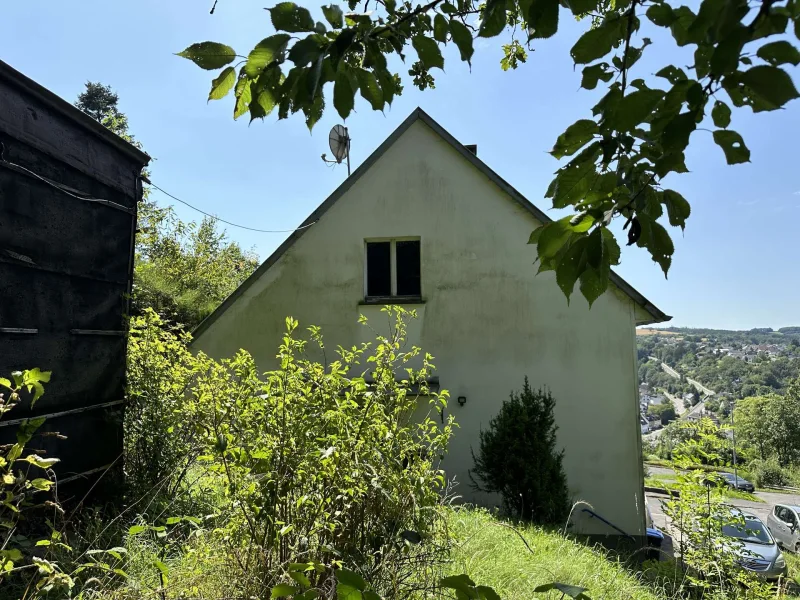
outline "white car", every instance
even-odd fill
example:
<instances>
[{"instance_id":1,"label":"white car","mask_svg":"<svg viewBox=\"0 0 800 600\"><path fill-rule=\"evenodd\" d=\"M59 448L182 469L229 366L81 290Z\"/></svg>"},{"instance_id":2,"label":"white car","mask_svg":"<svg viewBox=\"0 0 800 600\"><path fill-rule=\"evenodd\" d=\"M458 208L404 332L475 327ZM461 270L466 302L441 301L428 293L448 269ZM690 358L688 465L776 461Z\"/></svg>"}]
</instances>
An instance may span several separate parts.
<instances>
[{"instance_id":1,"label":"white car","mask_svg":"<svg viewBox=\"0 0 800 600\"><path fill-rule=\"evenodd\" d=\"M777 542L781 546L796 553L800 553L800 507L795 505L775 505L767 520L767 525L770 531Z\"/></svg>"}]
</instances>

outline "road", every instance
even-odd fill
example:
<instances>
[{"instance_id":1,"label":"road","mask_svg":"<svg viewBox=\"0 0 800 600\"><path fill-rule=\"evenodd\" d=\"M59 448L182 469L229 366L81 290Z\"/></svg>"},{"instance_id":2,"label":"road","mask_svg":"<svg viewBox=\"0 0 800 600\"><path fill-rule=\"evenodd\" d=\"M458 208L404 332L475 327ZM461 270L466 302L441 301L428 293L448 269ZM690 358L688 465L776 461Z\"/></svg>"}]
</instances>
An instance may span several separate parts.
<instances>
[{"instance_id":1,"label":"road","mask_svg":"<svg viewBox=\"0 0 800 600\"><path fill-rule=\"evenodd\" d=\"M754 514L766 523L767 516L776 504L787 504L800 505L800 494L778 493L757 491L754 495L761 499L764 503L738 499L731 499L730 504L750 514ZM669 531L666 517L663 512L661 502L667 500L665 496L648 492L646 495L648 499L648 503L655 525L665 531ZM646 466L652 475L674 475L674 471L668 468L651 466Z\"/></svg>"},{"instance_id":2,"label":"road","mask_svg":"<svg viewBox=\"0 0 800 600\"><path fill-rule=\"evenodd\" d=\"M680 416L684 414L687 410L682 399L669 393L665 389L661 389L661 391L671 402L677 415Z\"/></svg>"},{"instance_id":3,"label":"road","mask_svg":"<svg viewBox=\"0 0 800 600\"><path fill-rule=\"evenodd\" d=\"M648 358L655 361L660 362L662 369L669 375L676 379L680 379L680 374L674 369L654 356L649 356ZM699 391L709 396L715 395L715 391L708 388L699 382L687 377L686 380Z\"/></svg>"}]
</instances>

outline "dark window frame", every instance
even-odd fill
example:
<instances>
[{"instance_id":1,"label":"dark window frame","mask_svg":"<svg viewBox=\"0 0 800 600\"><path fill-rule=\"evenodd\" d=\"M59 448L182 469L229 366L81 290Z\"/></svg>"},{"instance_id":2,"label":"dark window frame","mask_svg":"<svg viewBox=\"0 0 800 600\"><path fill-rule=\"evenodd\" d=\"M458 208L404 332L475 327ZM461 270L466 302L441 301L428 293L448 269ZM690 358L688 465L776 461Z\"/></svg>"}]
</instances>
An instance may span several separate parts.
<instances>
[{"instance_id":1,"label":"dark window frame","mask_svg":"<svg viewBox=\"0 0 800 600\"><path fill-rule=\"evenodd\" d=\"M409 302L421 302L423 293L422 272L422 245L420 236L400 236L389 238L365 238L364 243L364 297L366 303L380 303L404 301ZM419 294L403 295L398 294L397 253L397 242L417 242L419 246ZM368 260L369 250L368 245L375 243L390 243L390 295L369 295L369 269Z\"/></svg>"}]
</instances>

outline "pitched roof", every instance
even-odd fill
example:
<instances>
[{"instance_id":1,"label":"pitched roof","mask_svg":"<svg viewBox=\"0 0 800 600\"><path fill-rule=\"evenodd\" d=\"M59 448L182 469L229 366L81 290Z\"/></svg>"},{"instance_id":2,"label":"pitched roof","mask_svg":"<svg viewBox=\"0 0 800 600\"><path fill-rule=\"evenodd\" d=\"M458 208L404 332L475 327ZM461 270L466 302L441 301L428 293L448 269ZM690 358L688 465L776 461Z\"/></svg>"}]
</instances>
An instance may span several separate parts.
<instances>
[{"instance_id":1,"label":"pitched roof","mask_svg":"<svg viewBox=\"0 0 800 600\"><path fill-rule=\"evenodd\" d=\"M252 274L205 319L192 331L195 338L201 334L263 274L308 230L310 225L318 221L332 205L350 189L409 127L417 121L421 121L430 128L449 144L464 158L542 223L552 222L551 218L538 208L463 145L424 111L418 106L377 149L313 212ZM648 313L653 319L636 324L641 325L670 321L672 317L665 314L612 270L609 278L615 285Z\"/></svg>"}]
</instances>

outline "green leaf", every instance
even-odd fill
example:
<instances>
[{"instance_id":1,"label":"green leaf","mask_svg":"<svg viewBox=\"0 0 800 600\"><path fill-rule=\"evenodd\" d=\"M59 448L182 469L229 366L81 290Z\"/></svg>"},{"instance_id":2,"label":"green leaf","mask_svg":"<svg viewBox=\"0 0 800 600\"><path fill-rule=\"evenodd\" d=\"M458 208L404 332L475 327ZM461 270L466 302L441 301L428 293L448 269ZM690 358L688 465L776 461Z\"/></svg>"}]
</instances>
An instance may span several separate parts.
<instances>
[{"instance_id":1,"label":"green leaf","mask_svg":"<svg viewBox=\"0 0 800 600\"><path fill-rule=\"evenodd\" d=\"M504 29L506 25L506 0L487 0L483 9L482 18L478 35L480 37L493 37L499 35Z\"/></svg>"},{"instance_id":2,"label":"green leaf","mask_svg":"<svg viewBox=\"0 0 800 600\"><path fill-rule=\"evenodd\" d=\"M5 378L0 378L0 385L7 388L8 389L12 389L11 381Z\"/></svg>"},{"instance_id":3,"label":"green leaf","mask_svg":"<svg viewBox=\"0 0 800 600\"><path fill-rule=\"evenodd\" d=\"M434 20L434 30L433 34L434 38L437 42L445 43L447 40L447 36L449 29L447 17L440 13L436 13Z\"/></svg>"},{"instance_id":4,"label":"green leaf","mask_svg":"<svg viewBox=\"0 0 800 600\"><path fill-rule=\"evenodd\" d=\"M661 143L665 152L678 151L683 151L688 145L690 135L696 128L696 120L694 112L686 112L678 115L671 120L666 126L661 136Z\"/></svg>"},{"instance_id":5,"label":"green leaf","mask_svg":"<svg viewBox=\"0 0 800 600\"><path fill-rule=\"evenodd\" d=\"M61 460L57 458L43 458L34 454L32 454L27 456L22 460L43 469L49 469Z\"/></svg>"},{"instance_id":6,"label":"green leaf","mask_svg":"<svg viewBox=\"0 0 800 600\"><path fill-rule=\"evenodd\" d=\"M230 91L233 87L236 81L236 75L234 67L229 66L223 70L219 76L212 81L211 90L209 94L208 100L218 100L224 98Z\"/></svg>"},{"instance_id":7,"label":"green leaf","mask_svg":"<svg viewBox=\"0 0 800 600\"><path fill-rule=\"evenodd\" d=\"M189 59L204 70L212 70L220 68L230 63L235 59L236 55L235 51L229 46L213 42L202 42L193 44L176 55Z\"/></svg>"},{"instance_id":8,"label":"green leaf","mask_svg":"<svg viewBox=\"0 0 800 600\"><path fill-rule=\"evenodd\" d=\"M605 255L607 258L608 265L618 265L621 257L621 250L613 233L606 227L601 227Z\"/></svg>"},{"instance_id":9,"label":"green leaf","mask_svg":"<svg viewBox=\"0 0 800 600\"><path fill-rule=\"evenodd\" d=\"M670 83L674 85L680 81L683 81L687 79L687 77L685 73L682 69L678 68L673 65L668 65L656 73L656 76L661 77L667 79Z\"/></svg>"},{"instance_id":10,"label":"green leaf","mask_svg":"<svg viewBox=\"0 0 800 600\"><path fill-rule=\"evenodd\" d=\"M449 26L452 39L458 48L461 56L462 61L470 62L474 51L472 34L468 28L456 18L451 18Z\"/></svg>"},{"instance_id":11,"label":"green leaf","mask_svg":"<svg viewBox=\"0 0 800 600\"><path fill-rule=\"evenodd\" d=\"M236 101L234 111L234 119L237 119L249 110L249 105L252 99L251 81L245 77L240 77L235 88Z\"/></svg>"},{"instance_id":12,"label":"green leaf","mask_svg":"<svg viewBox=\"0 0 800 600\"><path fill-rule=\"evenodd\" d=\"M685 164L685 154L681 151L674 151L662 155L654 162L654 171L661 179L670 172L683 173L687 173L688 170Z\"/></svg>"},{"instance_id":13,"label":"green leaf","mask_svg":"<svg viewBox=\"0 0 800 600\"><path fill-rule=\"evenodd\" d=\"M128 531L128 535L134 536L139 534L148 530L148 526L136 525L131 527L130 527Z\"/></svg>"},{"instance_id":14,"label":"green leaf","mask_svg":"<svg viewBox=\"0 0 800 600\"><path fill-rule=\"evenodd\" d=\"M663 197L664 204L666 205L669 221L672 226L679 226L684 229L686 221L690 215L690 205L682 195L672 190L664 190Z\"/></svg>"},{"instance_id":15,"label":"green leaf","mask_svg":"<svg viewBox=\"0 0 800 600\"><path fill-rule=\"evenodd\" d=\"M290 33L307 32L315 31L315 23L309 11L305 8L299 6L292 2L283 2L270 9L269 9L273 26L277 31L285 31Z\"/></svg>"},{"instance_id":16,"label":"green leaf","mask_svg":"<svg viewBox=\"0 0 800 600\"><path fill-rule=\"evenodd\" d=\"M54 482L47 479L37 478L30 481L31 486L38 490L43 491L48 491L54 484Z\"/></svg>"},{"instance_id":17,"label":"green leaf","mask_svg":"<svg viewBox=\"0 0 800 600\"><path fill-rule=\"evenodd\" d=\"M731 121L731 109L723 102L717 99L712 109L711 115L715 126L722 128L727 128Z\"/></svg>"},{"instance_id":18,"label":"green leaf","mask_svg":"<svg viewBox=\"0 0 800 600\"><path fill-rule=\"evenodd\" d=\"M259 78L255 87L258 90L256 98L252 98L249 107L251 117L251 121L257 118L263 118L272 112L279 102L279 93L281 73L280 69L276 67L272 67L263 73ZM254 93L251 88L251 96Z\"/></svg>"},{"instance_id":19,"label":"green leaf","mask_svg":"<svg viewBox=\"0 0 800 600\"><path fill-rule=\"evenodd\" d=\"M609 53L616 42L620 41L622 33L619 20L608 20L596 28L591 29L582 35L572 48L570 52L573 59L576 64L587 64Z\"/></svg>"},{"instance_id":20,"label":"green leaf","mask_svg":"<svg viewBox=\"0 0 800 600\"><path fill-rule=\"evenodd\" d=\"M674 23L678 18L674 13L672 7L666 3L659 3L651 5L647 10L646 13L647 18L656 25L664 27L668 27Z\"/></svg>"},{"instance_id":21,"label":"green leaf","mask_svg":"<svg viewBox=\"0 0 800 600\"><path fill-rule=\"evenodd\" d=\"M586 597L584 593L588 588L555 582L537 586L533 591L536 593L546 592L552 590L556 590L575 599L583 600Z\"/></svg>"},{"instance_id":22,"label":"green leaf","mask_svg":"<svg viewBox=\"0 0 800 600\"><path fill-rule=\"evenodd\" d=\"M287 597L291 596L299 592L301 590L296 586L285 584L278 584L271 589L270 597L274 600L275 599Z\"/></svg>"},{"instance_id":23,"label":"green leaf","mask_svg":"<svg viewBox=\"0 0 800 600\"><path fill-rule=\"evenodd\" d=\"M647 246L654 261L660 265L666 277L671 263L671 257L674 252L674 247L671 239L665 228L657 222L653 221L647 221L650 227L648 243ZM647 222L642 219L642 223Z\"/></svg>"},{"instance_id":24,"label":"green leaf","mask_svg":"<svg viewBox=\"0 0 800 600\"><path fill-rule=\"evenodd\" d=\"M337 582L351 587L361 591L365 590L367 586L367 583L361 575L350 570L344 569L343 568L336 571L336 576Z\"/></svg>"},{"instance_id":25,"label":"green leaf","mask_svg":"<svg viewBox=\"0 0 800 600\"><path fill-rule=\"evenodd\" d=\"M754 112L766 111L779 109L790 100L798 98L798 93L789 75L780 68L771 66L757 66L749 69L740 75L739 80L751 93L751 97L756 96L755 102L752 106Z\"/></svg>"},{"instance_id":26,"label":"green leaf","mask_svg":"<svg viewBox=\"0 0 800 600\"><path fill-rule=\"evenodd\" d=\"M289 576L295 581L303 588L308 588L312 585L309 579L303 572L290 572Z\"/></svg>"},{"instance_id":27,"label":"green leaf","mask_svg":"<svg viewBox=\"0 0 800 600\"><path fill-rule=\"evenodd\" d=\"M369 102L374 110L382 110L384 103L382 91L374 74L363 69L355 69L359 85L361 96Z\"/></svg>"},{"instance_id":28,"label":"green leaf","mask_svg":"<svg viewBox=\"0 0 800 600\"><path fill-rule=\"evenodd\" d=\"M581 86L586 89L595 89L599 80L606 82L610 81L613 77L613 71L608 70L609 64L604 62L592 66L588 66L583 69Z\"/></svg>"},{"instance_id":29,"label":"green leaf","mask_svg":"<svg viewBox=\"0 0 800 600\"><path fill-rule=\"evenodd\" d=\"M715 77L719 77L728 73L735 71L738 67L741 53L744 45L750 38L750 33L747 27L741 26L729 35L717 45L711 55L709 66L710 66L710 74Z\"/></svg>"},{"instance_id":30,"label":"green leaf","mask_svg":"<svg viewBox=\"0 0 800 600\"><path fill-rule=\"evenodd\" d=\"M153 559L152 563L164 577L169 574L169 569L167 565L161 561L157 559Z\"/></svg>"},{"instance_id":31,"label":"green leaf","mask_svg":"<svg viewBox=\"0 0 800 600\"><path fill-rule=\"evenodd\" d=\"M34 434L45 421L45 417L36 417L38 418L27 419L21 423L17 429L16 434L17 443L22 446L26 444L30 441Z\"/></svg>"},{"instance_id":32,"label":"green leaf","mask_svg":"<svg viewBox=\"0 0 800 600\"><path fill-rule=\"evenodd\" d=\"M761 47L757 52L757 56L766 61L773 66L790 63L796 67L800 62L800 51L788 41L782 40L780 41L772 42Z\"/></svg>"},{"instance_id":33,"label":"green leaf","mask_svg":"<svg viewBox=\"0 0 800 600\"><path fill-rule=\"evenodd\" d=\"M556 267L556 280L558 285L569 302L574 286L582 272L587 268L588 256L588 249L590 245L589 237L581 237L570 245L559 262Z\"/></svg>"},{"instance_id":34,"label":"green leaf","mask_svg":"<svg viewBox=\"0 0 800 600\"><path fill-rule=\"evenodd\" d=\"M551 151L551 154L558 159L575 153L588 142L599 132L598 125L594 120L582 119L569 126L565 132L559 136L554 147Z\"/></svg>"},{"instance_id":35,"label":"green leaf","mask_svg":"<svg viewBox=\"0 0 800 600\"><path fill-rule=\"evenodd\" d=\"M40 382L45 383L49 383L51 376L52 371L47 371L43 372L38 368L34 368L23 373L23 382L26 383Z\"/></svg>"},{"instance_id":36,"label":"green leaf","mask_svg":"<svg viewBox=\"0 0 800 600\"><path fill-rule=\"evenodd\" d=\"M714 141L723 149L728 164L736 164L749 162L750 158L750 150L745 146L743 138L737 132L730 130L716 130L713 134Z\"/></svg>"},{"instance_id":37,"label":"green leaf","mask_svg":"<svg viewBox=\"0 0 800 600\"><path fill-rule=\"evenodd\" d=\"M264 68L275 60L285 51L290 38L289 34L277 34L266 38L259 42L250 53L244 67L244 71L247 76L251 78L257 77Z\"/></svg>"},{"instance_id":38,"label":"green leaf","mask_svg":"<svg viewBox=\"0 0 800 600\"><path fill-rule=\"evenodd\" d=\"M695 68L698 78L703 78L707 76L710 70L710 58L714 49L709 46L698 46L694 54Z\"/></svg>"},{"instance_id":39,"label":"green leaf","mask_svg":"<svg viewBox=\"0 0 800 600\"><path fill-rule=\"evenodd\" d=\"M304 67L310 63L316 62L322 55L327 44L327 38L320 34L314 33L296 42L289 51L288 58L294 63L296 67Z\"/></svg>"},{"instance_id":40,"label":"green leaf","mask_svg":"<svg viewBox=\"0 0 800 600\"><path fill-rule=\"evenodd\" d=\"M362 600L362 596L361 591L351 586L341 583L336 584L336 596L337 600Z\"/></svg>"},{"instance_id":41,"label":"green leaf","mask_svg":"<svg viewBox=\"0 0 800 600\"><path fill-rule=\"evenodd\" d=\"M344 19L343 12L338 5L330 4L332 5L324 5L321 7L323 14L330 25L335 29L340 29L344 27Z\"/></svg>"},{"instance_id":42,"label":"green leaf","mask_svg":"<svg viewBox=\"0 0 800 600\"><path fill-rule=\"evenodd\" d=\"M334 106L342 119L346 119L353 109L354 103L355 89L353 89L350 78L345 71L341 70L337 73L334 85Z\"/></svg>"},{"instance_id":43,"label":"green leaf","mask_svg":"<svg viewBox=\"0 0 800 600\"><path fill-rule=\"evenodd\" d=\"M606 117L606 125L610 128L622 132L632 131L637 125L646 120L660 100L664 97L664 92L660 90L655 90L645 89L628 94L621 99L617 107L610 116Z\"/></svg>"},{"instance_id":44,"label":"green leaf","mask_svg":"<svg viewBox=\"0 0 800 600\"><path fill-rule=\"evenodd\" d=\"M577 16L584 15L597 9L598 5L597 0L567 0L567 5L576 17Z\"/></svg>"},{"instance_id":45,"label":"green leaf","mask_svg":"<svg viewBox=\"0 0 800 600\"><path fill-rule=\"evenodd\" d=\"M686 6L681 6L673 10L673 15L676 19L670 24L670 28L672 35L678 46L684 46L692 42L692 37L688 30L695 20L696 16L692 10Z\"/></svg>"},{"instance_id":46,"label":"green leaf","mask_svg":"<svg viewBox=\"0 0 800 600\"><path fill-rule=\"evenodd\" d=\"M583 271L580 277L580 289L582 294L591 308L593 304L608 288L609 274L608 268L595 269L590 267ZM582 599L589 600L588 596L582 594L576 597Z\"/></svg>"},{"instance_id":47,"label":"green leaf","mask_svg":"<svg viewBox=\"0 0 800 600\"><path fill-rule=\"evenodd\" d=\"M497 593L493 588L486 586L480 585L475 587L481 600L501 600L500 596Z\"/></svg>"},{"instance_id":48,"label":"green leaf","mask_svg":"<svg viewBox=\"0 0 800 600\"><path fill-rule=\"evenodd\" d=\"M569 240L573 235L572 229L569 225L569 217L545 224L540 228L541 232L538 237L537 252L540 260L550 259L557 255L562 248Z\"/></svg>"},{"instance_id":49,"label":"green leaf","mask_svg":"<svg viewBox=\"0 0 800 600\"><path fill-rule=\"evenodd\" d=\"M551 37L557 32L558 26L559 4L558 0L532 0L528 15L529 36L533 38L542 39Z\"/></svg>"},{"instance_id":50,"label":"green leaf","mask_svg":"<svg viewBox=\"0 0 800 600\"><path fill-rule=\"evenodd\" d=\"M442 56L438 45L434 40L423 35L419 34L412 38L412 44L418 55L420 60L427 69L437 67L443 70L444 60Z\"/></svg>"},{"instance_id":51,"label":"green leaf","mask_svg":"<svg viewBox=\"0 0 800 600\"><path fill-rule=\"evenodd\" d=\"M460 575L448 576L440 579L440 586L445 588L457 590L469 596L476 584L465 574L458 574Z\"/></svg>"}]
</instances>

